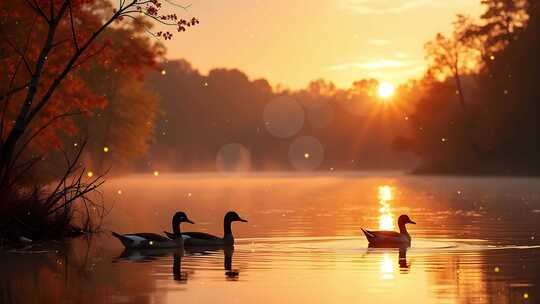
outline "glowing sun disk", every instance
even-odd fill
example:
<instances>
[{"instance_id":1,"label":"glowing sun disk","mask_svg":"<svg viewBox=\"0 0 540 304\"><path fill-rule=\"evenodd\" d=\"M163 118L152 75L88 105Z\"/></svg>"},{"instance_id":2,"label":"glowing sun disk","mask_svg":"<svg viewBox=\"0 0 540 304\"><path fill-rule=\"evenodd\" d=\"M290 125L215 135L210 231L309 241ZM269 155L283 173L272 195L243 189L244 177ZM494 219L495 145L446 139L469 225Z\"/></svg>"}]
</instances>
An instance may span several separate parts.
<instances>
[{"instance_id":1,"label":"glowing sun disk","mask_svg":"<svg viewBox=\"0 0 540 304\"><path fill-rule=\"evenodd\" d=\"M393 96L395 92L395 87L391 84L387 82L381 82L383 83L379 84L377 91L379 96L382 98L389 98Z\"/></svg>"}]
</instances>

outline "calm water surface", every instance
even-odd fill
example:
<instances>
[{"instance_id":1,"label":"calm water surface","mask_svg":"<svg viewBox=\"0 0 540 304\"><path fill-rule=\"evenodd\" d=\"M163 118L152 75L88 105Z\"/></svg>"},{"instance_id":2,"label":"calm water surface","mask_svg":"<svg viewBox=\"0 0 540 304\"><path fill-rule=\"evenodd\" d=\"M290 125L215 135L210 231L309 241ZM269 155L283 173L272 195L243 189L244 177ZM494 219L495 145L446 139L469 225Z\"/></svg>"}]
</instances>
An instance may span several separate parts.
<instances>
[{"instance_id":1,"label":"calm water surface","mask_svg":"<svg viewBox=\"0 0 540 304\"><path fill-rule=\"evenodd\" d=\"M236 244L234 250L183 252L178 250L124 253L120 244L107 233L90 238L81 238L68 243L55 243L38 246L33 253L0 252L0 303L334 303L540 303L540 180L515 178L471 178L413 177L396 174L343 174L312 176L269 174L246 176L202 175L141 175L109 180L104 191L105 199L112 210L105 223L105 229L123 233L170 230L170 217L177 209L187 212L196 225L181 225L184 231L193 229L222 234L222 217L227 210L235 210L250 223L233 223ZM409 227L414 242L409 250L369 249L359 227L373 228L388 227L404 212L418 223Z\"/></svg>"}]
</instances>

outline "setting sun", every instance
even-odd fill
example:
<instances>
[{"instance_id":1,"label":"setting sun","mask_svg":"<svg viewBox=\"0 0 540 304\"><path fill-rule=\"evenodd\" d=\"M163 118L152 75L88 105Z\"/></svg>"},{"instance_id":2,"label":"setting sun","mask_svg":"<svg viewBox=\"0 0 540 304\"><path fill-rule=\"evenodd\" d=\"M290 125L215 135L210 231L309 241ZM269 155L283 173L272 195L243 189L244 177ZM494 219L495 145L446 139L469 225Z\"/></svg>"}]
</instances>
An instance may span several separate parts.
<instances>
[{"instance_id":1,"label":"setting sun","mask_svg":"<svg viewBox=\"0 0 540 304\"><path fill-rule=\"evenodd\" d=\"M395 87L391 84L387 82L381 82L383 83L379 84L377 91L379 96L382 98L388 98L394 95L395 89Z\"/></svg>"}]
</instances>

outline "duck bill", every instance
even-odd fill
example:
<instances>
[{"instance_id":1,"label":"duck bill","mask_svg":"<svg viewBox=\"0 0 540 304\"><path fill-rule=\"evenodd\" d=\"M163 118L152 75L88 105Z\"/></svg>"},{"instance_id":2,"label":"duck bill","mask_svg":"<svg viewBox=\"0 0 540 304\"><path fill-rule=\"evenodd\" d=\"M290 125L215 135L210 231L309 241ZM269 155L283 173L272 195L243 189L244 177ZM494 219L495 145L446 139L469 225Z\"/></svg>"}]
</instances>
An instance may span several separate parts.
<instances>
[{"instance_id":1,"label":"duck bill","mask_svg":"<svg viewBox=\"0 0 540 304\"><path fill-rule=\"evenodd\" d=\"M249 222L247 220L240 218L239 217L239 221L242 222Z\"/></svg>"},{"instance_id":2,"label":"duck bill","mask_svg":"<svg viewBox=\"0 0 540 304\"><path fill-rule=\"evenodd\" d=\"M192 224L196 224L194 222L189 219L186 219L186 222Z\"/></svg>"},{"instance_id":3,"label":"duck bill","mask_svg":"<svg viewBox=\"0 0 540 304\"><path fill-rule=\"evenodd\" d=\"M415 224L416 224L416 222L411 220L410 219L408 223Z\"/></svg>"}]
</instances>

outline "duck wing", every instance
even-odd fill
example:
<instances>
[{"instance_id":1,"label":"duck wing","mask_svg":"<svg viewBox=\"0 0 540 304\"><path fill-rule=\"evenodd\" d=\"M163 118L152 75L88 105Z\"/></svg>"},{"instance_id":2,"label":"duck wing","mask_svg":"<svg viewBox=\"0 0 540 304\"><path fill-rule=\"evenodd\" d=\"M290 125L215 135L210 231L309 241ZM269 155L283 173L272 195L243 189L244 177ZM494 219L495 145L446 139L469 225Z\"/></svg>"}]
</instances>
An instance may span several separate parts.
<instances>
[{"instance_id":1,"label":"duck wing","mask_svg":"<svg viewBox=\"0 0 540 304\"><path fill-rule=\"evenodd\" d=\"M393 231L367 231L367 232L375 237L380 238L395 238L400 237L400 233Z\"/></svg>"},{"instance_id":2,"label":"duck wing","mask_svg":"<svg viewBox=\"0 0 540 304\"><path fill-rule=\"evenodd\" d=\"M169 238L163 236L158 234L152 233L129 233L131 234L126 234L123 236L128 237L137 237L145 239L147 241L162 242L166 242L170 241Z\"/></svg>"},{"instance_id":3,"label":"duck wing","mask_svg":"<svg viewBox=\"0 0 540 304\"><path fill-rule=\"evenodd\" d=\"M206 240L222 240L222 238L207 233L199 232L182 232L182 235L184 239L190 238Z\"/></svg>"},{"instance_id":4,"label":"duck wing","mask_svg":"<svg viewBox=\"0 0 540 304\"><path fill-rule=\"evenodd\" d=\"M126 247L137 247L147 243L150 241L157 242L166 242L170 240L160 235L152 233L142 233L120 234L113 232L112 231L112 235L120 240L122 244Z\"/></svg>"},{"instance_id":5,"label":"duck wing","mask_svg":"<svg viewBox=\"0 0 540 304\"><path fill-rule=\"evenodd\" d=\"M176 239L175 234L167 231L163 231L164 233L169 239L174 240Z\"/></svg>"}]
</instances>

